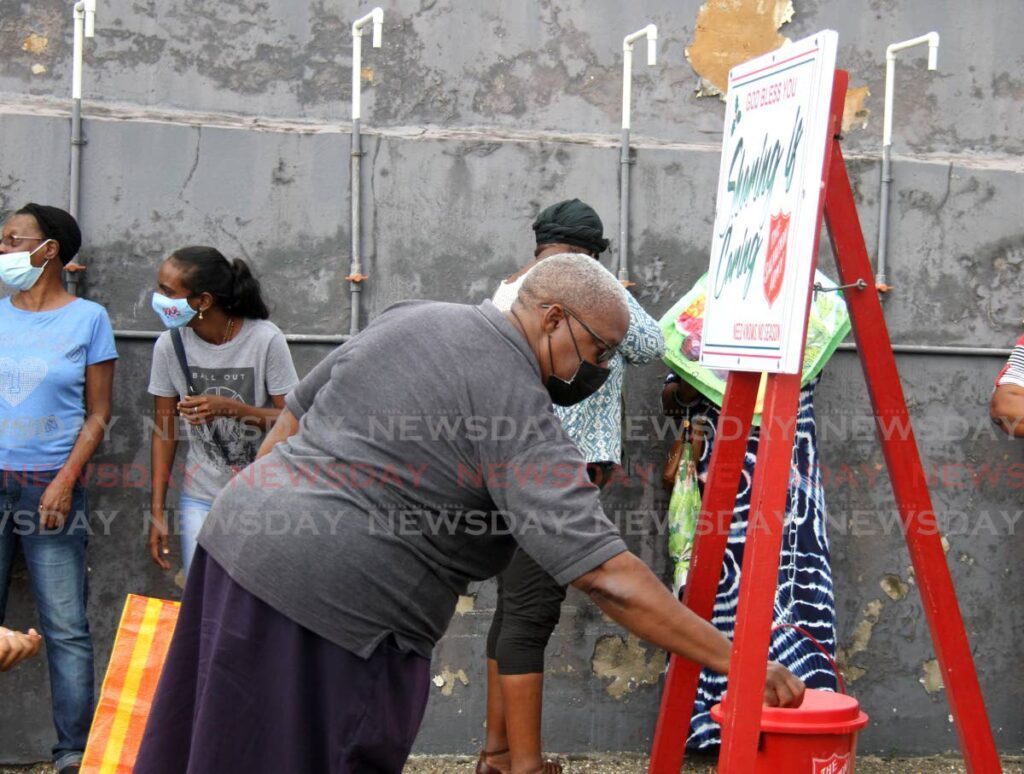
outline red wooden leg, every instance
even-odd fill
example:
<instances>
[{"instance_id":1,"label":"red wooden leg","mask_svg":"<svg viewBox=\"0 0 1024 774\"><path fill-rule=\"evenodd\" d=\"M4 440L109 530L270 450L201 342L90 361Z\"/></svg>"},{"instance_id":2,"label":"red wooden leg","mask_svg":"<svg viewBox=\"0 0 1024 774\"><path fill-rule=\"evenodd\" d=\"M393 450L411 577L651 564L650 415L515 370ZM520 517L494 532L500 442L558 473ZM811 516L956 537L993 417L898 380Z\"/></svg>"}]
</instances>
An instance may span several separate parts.
<instances>
[{"instance_id":1,"label":"red wooden leg","mask_svg":"<svg viewBox=\"0 0 1024 774\"><path fill-rule=\"evenodd\" d=\"M792 452L801 375L769 375L761 427L757 461L752 489L741 576L736 626L722 729L722 745L719 766L720 772L754 772L761 713L787 495L791 472Z\"/></svg>"},{"instance_id":2,"label":"red wooden leg","mask_svg":"<svg viewBox=\"0 0 1024 774\"><path fill-rule=\"evenodd\" d=\"M831 170L826 191L826 219L842 285L864 279L868 290L847 292L846 299L885 458L903 524L917 582L965 760L970 772L1001 772L1001 765L997 752L932 505L878 295L874 290L875 284L841 150L837 146L831 160Z\"/></svg>"},{"instance_id":3,"label":"red wooden leg","mask_svg":"<svg viewBox=\"0 0 1024 774\"><path fill-rule=\"evenodd\" d=\"M706 621L711 619L744 459L761 374L733 372L729 376L709 467L709 472L698 522L683 602ZM672 655L670 663L652 748L649 770L652 774L678 774L683 762L686 742L701 669L700 664Z\"/></svg>"}]
</instances>

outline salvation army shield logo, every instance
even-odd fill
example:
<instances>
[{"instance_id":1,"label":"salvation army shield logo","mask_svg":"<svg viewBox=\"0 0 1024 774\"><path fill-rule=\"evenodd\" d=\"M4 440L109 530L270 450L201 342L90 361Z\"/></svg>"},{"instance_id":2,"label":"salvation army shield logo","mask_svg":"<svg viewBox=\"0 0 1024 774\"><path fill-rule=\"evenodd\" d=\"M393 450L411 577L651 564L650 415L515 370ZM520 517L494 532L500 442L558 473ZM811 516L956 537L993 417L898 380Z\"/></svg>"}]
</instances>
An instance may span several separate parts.
<instances>
[{"instance_id":1,"label":"salvation army shield logo","mask_svg":"<svg viewBox=\"0 0 1024 774\"><path fill-rule=\"evenodd\" d=\"M764 271L763 283L764 291L769 307L773 305L781 291L785 274L789 227L791 219L790 213L784 214L780 211L778 215L771 216Z\"/></svg>"},{"instance_id":2,"label":"salvation army shield logo","mask_svg":"<svg viewBox=\"0 0 1024 774\"><path fill-rule=\"evenodd\" d=\"M812 770L813 774L850 774L852 770L851 761L851 755L848 753L843 755L835 754L826 759L822 759L816 758L812 759Z\"/></svg>"}]
</instances>

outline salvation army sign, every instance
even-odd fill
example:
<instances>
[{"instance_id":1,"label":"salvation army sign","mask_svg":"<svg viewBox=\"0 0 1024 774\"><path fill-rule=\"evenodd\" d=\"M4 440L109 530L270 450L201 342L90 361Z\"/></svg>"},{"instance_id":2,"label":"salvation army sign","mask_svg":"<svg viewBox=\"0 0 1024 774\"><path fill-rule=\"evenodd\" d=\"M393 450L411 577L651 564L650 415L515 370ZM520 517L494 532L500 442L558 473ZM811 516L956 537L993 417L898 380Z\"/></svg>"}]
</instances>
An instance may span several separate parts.
<instances>
[{"instance_id":1,"label":"salvation army sign","mask_svg":"<svg viewBox=\"0 0 1024 774\"><path fill-rule=\"evenodd\" d=\"M700 364L715 369L799 374L803 348L807 291L818 234L818 217L838 35L833 31L824 31L736 67L730 72L723 143Z\"/></svg>"}]
</instances>

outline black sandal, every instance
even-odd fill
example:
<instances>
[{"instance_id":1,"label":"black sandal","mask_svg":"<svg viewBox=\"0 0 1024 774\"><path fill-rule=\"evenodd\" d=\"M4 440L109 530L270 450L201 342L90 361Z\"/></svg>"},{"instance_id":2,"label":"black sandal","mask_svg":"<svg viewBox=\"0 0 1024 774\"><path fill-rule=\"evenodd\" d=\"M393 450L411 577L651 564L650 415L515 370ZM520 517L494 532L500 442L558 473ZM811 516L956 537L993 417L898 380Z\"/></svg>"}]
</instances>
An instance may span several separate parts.
<instances>
[{"instance_id":1,"label":"black sandal","mask_svg":"<svg viewBox=\"0 0 1024 774\"><path fill-rule=\"evenodd\" d=\"M489 764L486 760L488 756L499 756L510 752L509 747L501 750L489 751L485 749L481 750L475 771L475 774L505 774L502 770Z\"/></svg>"}]
</instances>

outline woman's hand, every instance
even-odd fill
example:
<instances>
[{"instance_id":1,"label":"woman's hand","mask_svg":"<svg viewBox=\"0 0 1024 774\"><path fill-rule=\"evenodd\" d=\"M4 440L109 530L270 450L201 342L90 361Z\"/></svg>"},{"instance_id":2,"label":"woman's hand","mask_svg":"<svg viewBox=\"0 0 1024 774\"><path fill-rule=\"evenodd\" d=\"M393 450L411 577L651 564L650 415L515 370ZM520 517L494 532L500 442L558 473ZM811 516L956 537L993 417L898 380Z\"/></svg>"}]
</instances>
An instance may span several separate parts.
<instances>
[{"instance_id":1,"label":"woman's hand","mask_svg":"<svg viewBox=\"0 0 1024 774\"><path fill-rule=\"evenodd\" d=\"M166 516L162 507L153 507L152 511L147 546L152 561L165 571L171 568L170 564L166 557L170 554L168 530Z\"/></svg>"},{"instance_id":2,"label":"woman's hand","mask_svg":"<svg viewBox=\"0 0 1024 774\"><path fill-rule=\"evenodd\" d=\"M44 491L38 505L41 523L47 529L53 530L60 529L64 524L69 514L71 508L74 486L66 484L58 477L53 480Z\"/></svg>"},{"instance_id":3,"label":"woman's hand","mask_svg":"<svg viewBox=\"0 0 1024 774\"><path fill-rule=\"evenodd\" d=\"M801 705L804 697L805 687L803 682L782 665L775 662L769 662L767 666L764 694L764 706L797 708Z\"/></svg>"},{"instance_id":4,"label":"woman's hand","mask_svg":"<svg viewBox=\"0 0 1024 774\"><path fill-rule=\"evenodd\" d=\"M0 626L0 672L4 672L20 662L37 654L42 644L42 637L32 628L27 634L10 630Z\"/></svg>"},{"instance_id":5,"label":"woman's hand","mask_svg":"<svg viewBox=\"0 0 1024 774\"><path fill-rule=\"evenodd\" d=\"M238 401L216 395L187 396L176 405L180 414L190 425L197 425L208 424L218 417L233 417L237 416Z\"/></svg>"}]
</instances>

